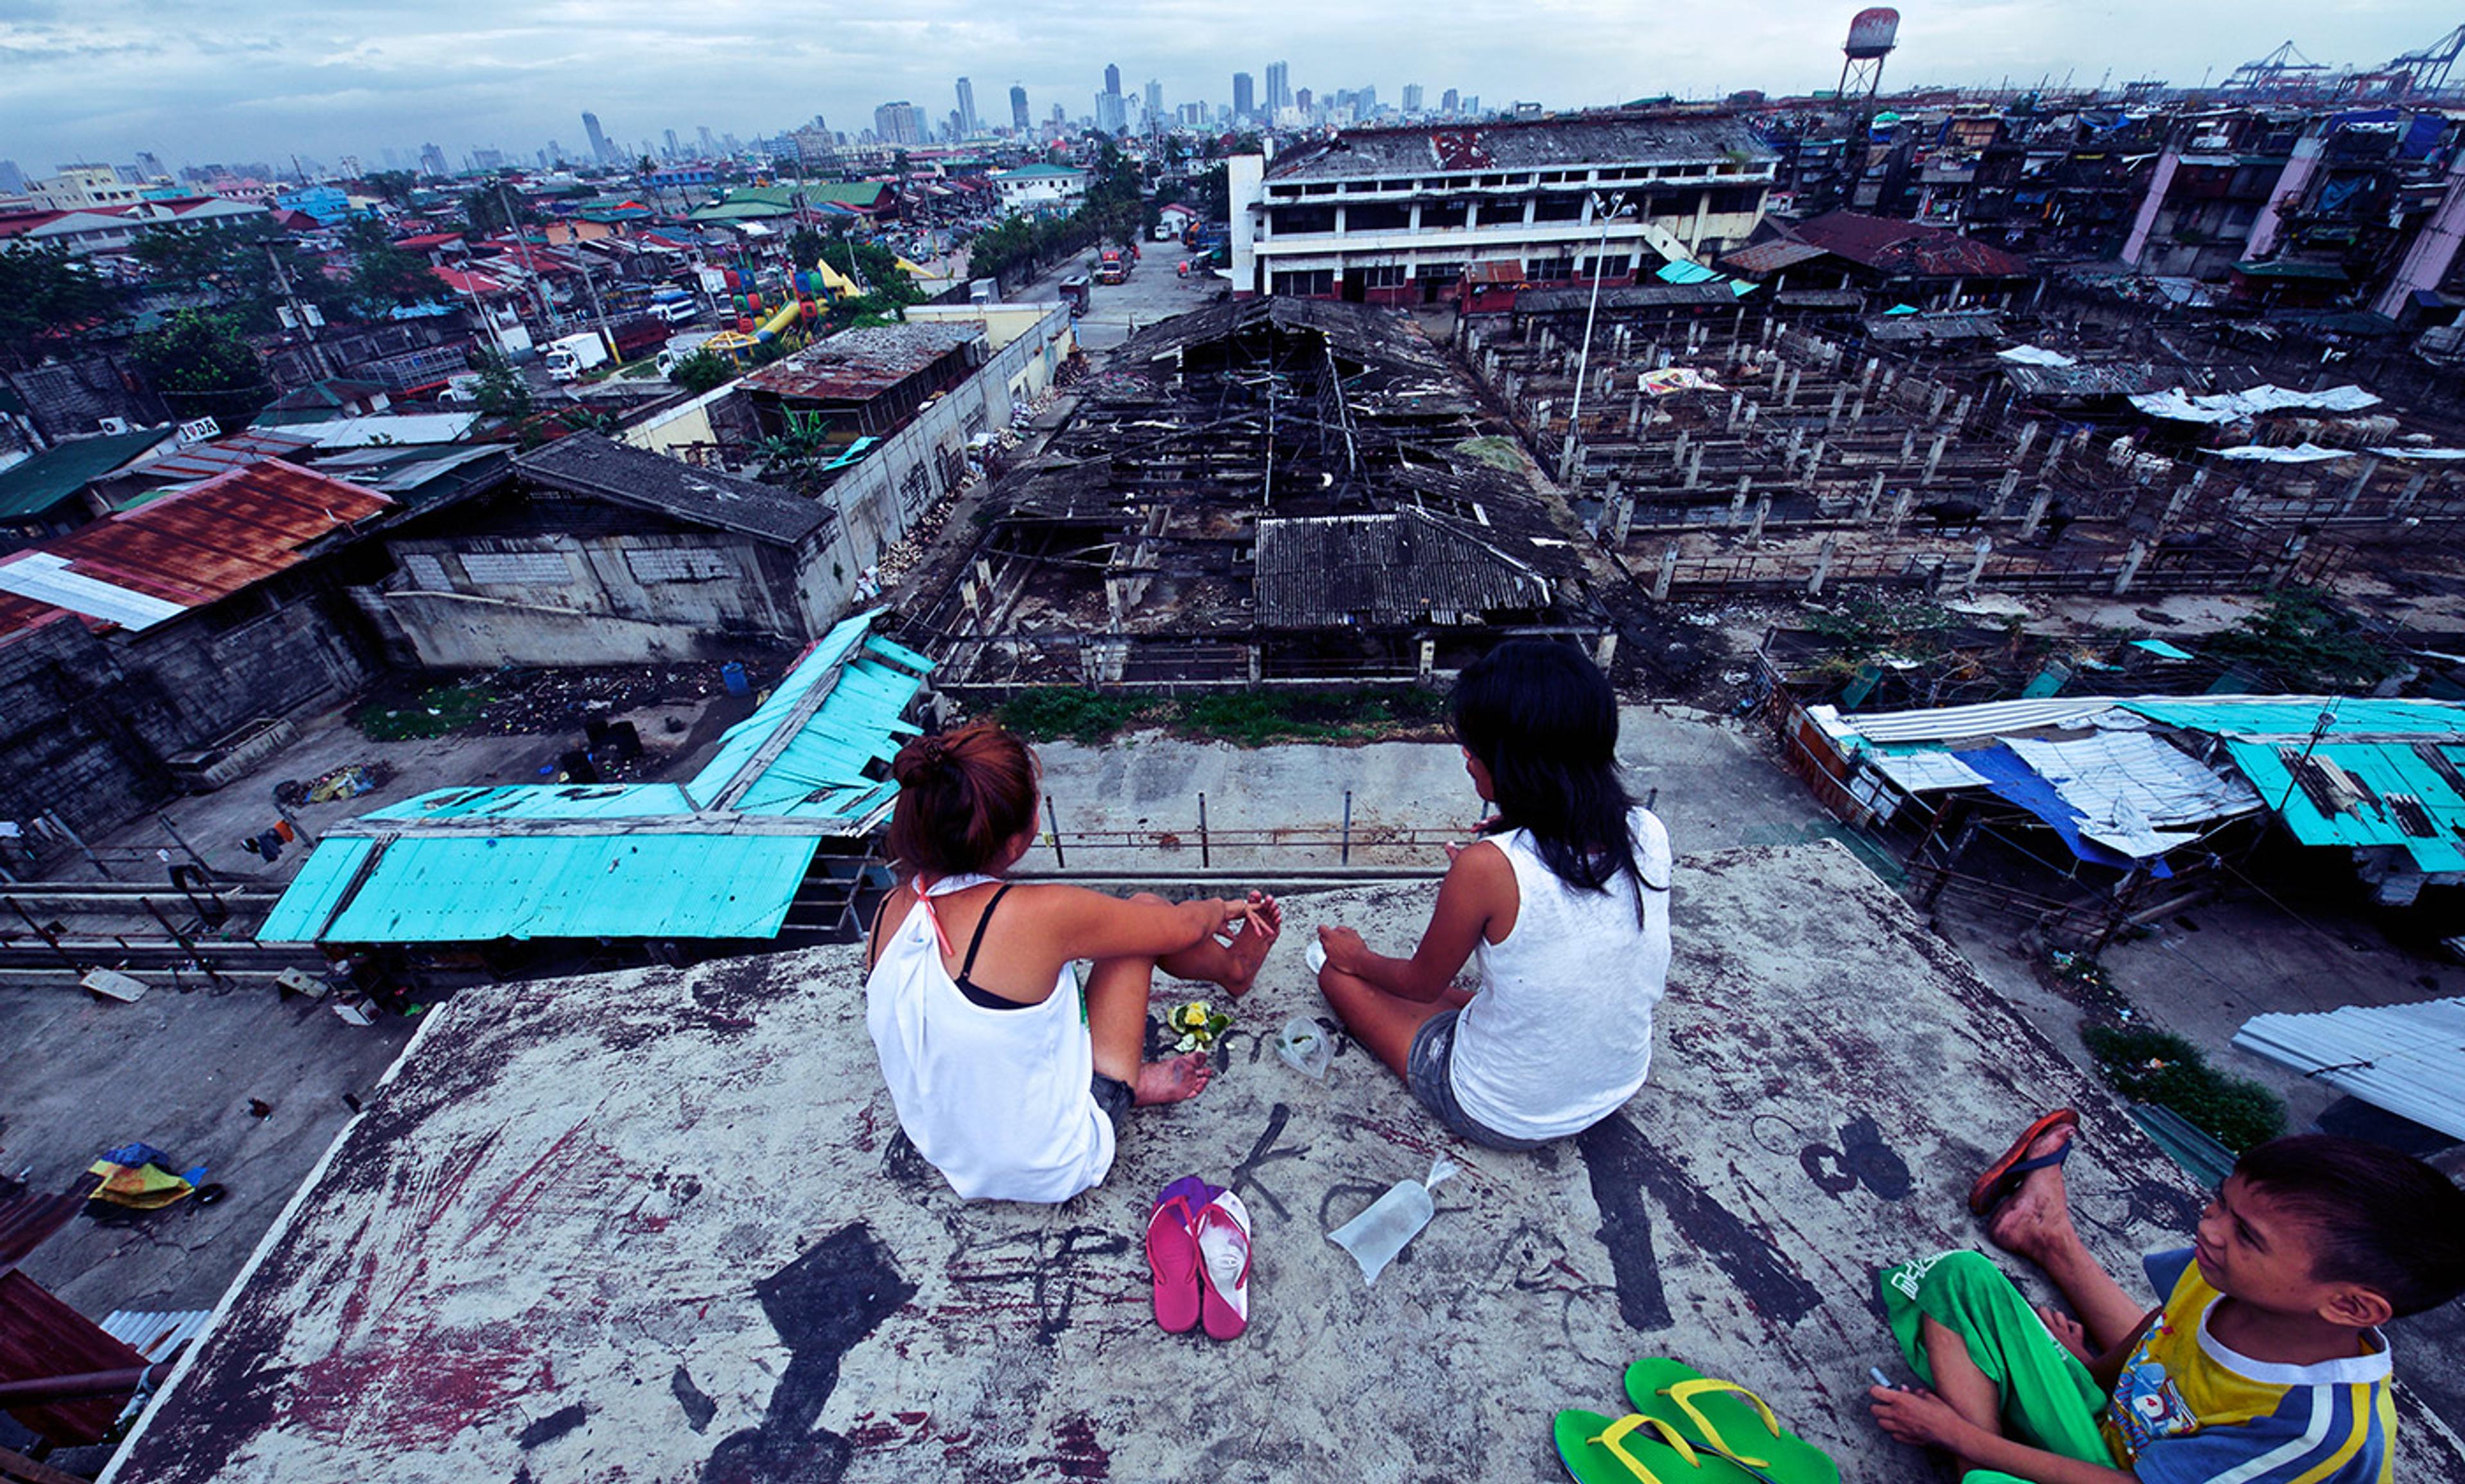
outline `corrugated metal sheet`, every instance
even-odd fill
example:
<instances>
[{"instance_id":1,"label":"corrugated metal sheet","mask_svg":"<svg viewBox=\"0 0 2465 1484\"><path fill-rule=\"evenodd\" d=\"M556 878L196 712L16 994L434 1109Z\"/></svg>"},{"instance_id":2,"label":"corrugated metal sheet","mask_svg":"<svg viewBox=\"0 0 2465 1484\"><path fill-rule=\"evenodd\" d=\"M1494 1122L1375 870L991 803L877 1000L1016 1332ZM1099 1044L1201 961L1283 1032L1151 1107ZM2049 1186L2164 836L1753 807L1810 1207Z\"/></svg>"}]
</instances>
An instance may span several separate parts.
<instances>
[{"instance_id":1,"label":"corrugated metal sheet","mask_svg":"<svg viewBox=\"0 0 2465 1484\"><path fill-rule=\"evenodd\" d=\"M638 830L604 835L434 837L391 841L322 938L343 942L425 942L544 938L765 938L775 936L819 841L814 837L694 833L687 820L676 833Z\"/></svg>"},{"instance_id":2,"label":"corrugated metal sheet","mask_svg":"<svg viewBox=\"0 0 2465 1484\"><path fill-rule=\"evenodd\" d=\"M2322 742L2312 748L2304 742L2229 741L2235 764L2273 807L2297 838L2304 844L2359 847L2402 846L2423 872L2465 872L2465 789L2458 786L2465 746L2429 742Z\"/></svg>"},{"instance_id":3,"label":"corrugated metal sheet","mask_svg":"<svg viewBox=\"0 0 2465 1484\"><path fill-rule=\"evenodd\" d=\"M29 551L0 562L0 590L139 632L187 611L183 605L75 571L67 560L46 551Z\"/></svg>"},{"instance_id":4,"label":"corrugated metal sheet","mask_svg":"<svg viewBox=\"0 0 2465 1484\"><path fill-rule=\"evenodd\" d=\"M2369 1104L2457 1139L2465 1140L2465 997L2383 1007L2348 1007L2321 1013L2274 1013L2252 1017L2233 1037L2233 1046L2289 1068Z\"/></svg>"},{"instance_id":5,"label":"corrugated metal sheet","mask_svg":"<svg viewBox=\"0 0 2465 1484\"><path fill-rule=\"evenodd\" d=\"M2113 709L2119 703L2110 697L2002 701L1876 715L1842 715L1833 707L1820 705L1809 708L1810 714L1828 730L1845 731L1877 743L1956 740L2002 736L2047 728L2067 728L2091 724L2099 714Z\"/></svg>"},{"instance_id":6,"label":"corrugated metal sheet","mask_svg":"<svg viewBox=\"0 0 2465 1484\"><path fill-rule=\"evenodd\" d=\"M259 941L285 943L317 941L379 843L365 837L335 836L319 841L287 888L256 931Z\"/></svg>"},{"instance_id":7,"label":"corrugated metal sheet","mask_svg":"<svg viewBox=\"0 0 2465 1484\"><path fill-rule=\"evenodd\" d=\"M901 737L919 730L902 719L932 662L869 631L877 611L841 622L814 646L750 718L727 733L712 761L690 784L477 786L436 790L372 811L352 826L371 834L333 834L318 846L259 930L261 941L470 942L498 938L732 938L774 936L821 838L869 830L897 793L883 767ZM761 763L733 810L810 823L807 833L735 834L713 806L724 786ZM540 834L540 821L562 821L571 828Z\"/></svg>"},{"instance_id":8,"label":"corrugated metal sheet","mask_svg":"<svg viewBox=\"0 0 2465 1484\"><path fill-rule=\"evenodd\" d=\"M1911 794L1985 786L1986 779L1959 760L1959 754L1943 748L1871 748L1866 755L1880 772L1902 790Z\"/></svg>"},{"instance_id":9,"label":"corrugated metal sheet","mask_svg":"<svg viewBox=\"0 0 2465 1484\"><path fill-rule=\"evenodd\" d=\"M2323 709L2334 703L2334 719L2327 736L2343 737L2404 734L2446 734L2465 741L2465 703L2441 701L2309 697L2247 697L2154 698L2124 699L2112 702L2157 721L2201 731L2250 738L2309 738Z\"/></svg>"},{"instance_id":10,"label":"corrugated metal sheet","mask_svg":"<svg viewBox=\"0 0 2465 1484\"><path fill-rule=\"evenodd\" d=\"M56 573L61 569L103 586L33 593L22 585L34 579L0 566L0 587L139 630L177 612L230 596L298 563L304 548L357 521L393 507L384 495L277 460L266 460L224 475L39 545ZM136 594L173 606L170 613L146 606L129 607L122 594Z\"/></svg>"},{"instance_id":11,"label":"corrugated metal sheet","mask_svg":"<svg viewBox=\"0 0 2465 1484\"><path fill-rule=\"evenodd\" d=\"M138 1351L150 1362L167 1359L200 1332L212 1313L211 1309L172 1312L115 1311L101 1321L101 1329Z\"/></svg>"},{"instance_id":12,"label":"corrugated metal sheet","mask_svg":"<svg viewBox=\"0 0 2465 1484\"><path fill-rule=\"evenodd\" d=\"M2261 798L2240 780L2222 776L2150 733L2124 731L2061 742L2013 737L2004 744L2082 815L2077 828L2083 836L2137 859L2151 858L2196 839L2196 832L2165 828L2194 825L2251 812L2262 808Z\"/></svg>"},{"instance_id":13,"label":"corrugated metal sheet","mask_svg":"<svg viewBox=\"0 0 2465 1484\"><path fill-rule=\"evenodd\" d=\"M713 758L685 787L694 800L706 806L757 758L778 730L807 707L812 688L827 681L833 686L823 700L736 802L740 810L806 819L860 822L890 802L897 786L866 775L868 764L889 761L901 738L921 730L902 719L932 661L869 632L873 612L839 623L811 649L755 713L727 732ZM884 660L910 667L921 674L904 674Z\"/></svg>"}]
</instances>

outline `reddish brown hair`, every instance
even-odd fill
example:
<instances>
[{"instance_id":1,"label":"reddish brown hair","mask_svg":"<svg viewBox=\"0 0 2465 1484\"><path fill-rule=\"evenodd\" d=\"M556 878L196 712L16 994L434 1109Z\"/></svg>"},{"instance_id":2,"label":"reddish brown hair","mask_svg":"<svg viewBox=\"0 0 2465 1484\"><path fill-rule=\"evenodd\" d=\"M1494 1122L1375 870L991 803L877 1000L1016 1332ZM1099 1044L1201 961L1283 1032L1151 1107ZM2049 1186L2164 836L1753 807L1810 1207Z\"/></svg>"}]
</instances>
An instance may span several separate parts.
<instances>
[{"instance_id":1,"label":"reddish brown hair","mask_svg":"<svg viewBox=\"0 0 2465 1484\"><path fill-rule=\"evenodd\" d=\"M1034 758L1018 738L988 721L973 723L948 733L916 738L899 749L891 770L900 788L886 835L890 856L921 875L942 877L982 871L995 863L1004 848L1034 824L1039 790Z\"/></svg>"}]
</instances>

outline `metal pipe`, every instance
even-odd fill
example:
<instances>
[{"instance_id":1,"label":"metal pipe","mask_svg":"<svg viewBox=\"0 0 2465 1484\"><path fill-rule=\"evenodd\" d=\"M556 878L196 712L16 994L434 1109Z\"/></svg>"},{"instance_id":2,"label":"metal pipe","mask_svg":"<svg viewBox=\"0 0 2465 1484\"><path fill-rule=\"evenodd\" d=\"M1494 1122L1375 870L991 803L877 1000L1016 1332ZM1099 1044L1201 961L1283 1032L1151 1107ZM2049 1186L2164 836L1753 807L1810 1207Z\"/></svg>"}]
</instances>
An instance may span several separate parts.
<instances>
[{"instance_id":1,"label":"metal pipe","mask_svg":"<svg viewBox=\"0 0 2465 1484\"><path fill-rule=\"evenodd\" d=\"M158 1385L169 1376L174 1362L166 1361L141 1366L0 1383L0 1406L13 1408L126 1393Z\"/></svg>"},{"instance_id":2,"label":"metal pipe","mask_svg":"<svg viewBox=\"0 0 2465 1484\"><path fill-rule=\"evenodd\" d=\"M1353 791L1346 788L1344 797L1341 861L1344 866L1349 866L1349 858Z\"/></svg>"},{"instance_id":3,"label":"metal pipe","mask_svg":"<svg viewBox=\"0 0 2465 1484\"><path fill-rule=\"evenodd\" d=\"M1205 792L1198 793L1198 831L1202 852L1202 869L1211 867Z\"/></svg>"},{"instance_id":4,"label":"metal pipe","mask_svg":"<svg viewBox=\"0 0 2465 1484\"><path fill-rule=\"evenodd\" d=\"M1049 793L1045 801L1050 839L1055 853L1056 868L1066 870L1066 862L1057 823L1057 816L1052 797Z\"/></svg>"}]
</instances>

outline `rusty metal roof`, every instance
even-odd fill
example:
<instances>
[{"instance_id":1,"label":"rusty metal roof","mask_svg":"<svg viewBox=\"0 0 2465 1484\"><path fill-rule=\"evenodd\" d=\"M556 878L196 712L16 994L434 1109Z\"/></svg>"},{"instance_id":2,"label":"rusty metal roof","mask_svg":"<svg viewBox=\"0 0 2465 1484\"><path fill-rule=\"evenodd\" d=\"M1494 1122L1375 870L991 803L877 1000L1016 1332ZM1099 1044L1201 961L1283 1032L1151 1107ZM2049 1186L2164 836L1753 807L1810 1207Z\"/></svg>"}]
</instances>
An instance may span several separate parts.
<instances>
[{"instance_id":1,"label":"rusty metal roof","mask_svg":"<svg viewBox=\"0 0 2465 1484\"><path fill-rule=\"evenodd\" d=\"M983 336L982 329L971 326L916 323L852 329L833 336L745 378L742 384L746 389L800 399L866 402L931 367L943 358Z\"/></svg>"},{"instance_id":2,"label":"rusty metal roof","mask_svg":"<svg viewBox=\"0 0 2465 1484\"><path fill-rule=\"evenodd\" d=\"M1988 244L1943 228L1836 210L1801 224L1795 229L1795 237L1851 261L1882 272L1931 277L2021 277L2030 272L2027 260Z\"/></svg>"},{"instance_id":3,"label":"rusty metal roof","mask_svg":"<svg viewBox=\"0 0 2465 1484\"><path fill-rule=\"evenodd\" d=\"M153 460L121 472L121 477L141 477L159 488L197 482L271 458L282 458L314 446L314 435L269 430L252 430L206 443L189 446Z\"/></svg>"},{"instance_id":4,"label":"rusty metal roof","mask_svg":"<svg viewBox=\"0 0 2465 1484\"><path fill-rule=\"evenodd\" d=\"M1828 250L1810 243L1780 239L1755 245L1728 255L1719 260L1721 266L1734 272L1749 274L1761 274L1774 272L1827 255Z\"/></svg>"},{"instance_id":5,"label":"rusty metal roof","mask_svg":"<svg viewBox=\"0 0 2465 1484\"><path fill-rule=\"evenodd\" d=\"M394 506L384 495L277 460L268 460L224 475L29 549L0 564L0 589L41 599L55 607L139 631L176 614L163 610L198 608L229 596L299 563L305 549L329 534Z\"/></svg>"},{"instance_id":6,"label":"rusty metal roof","mask_svg":"<svg viewBox=\"0 0 2465 1484\"><path fill-rule=\"evenodd\" d=\"M1341 178L1433 170L1462 171L1511 170L1590 164L1728 162L1765 164L1777 158L1743 121L1735 118L1653 119L1602 115L1472 125L1351 130L1321 144L1299 147L1277 157L1266 172L1268 181Z\"/></svg>"}]
</instances>

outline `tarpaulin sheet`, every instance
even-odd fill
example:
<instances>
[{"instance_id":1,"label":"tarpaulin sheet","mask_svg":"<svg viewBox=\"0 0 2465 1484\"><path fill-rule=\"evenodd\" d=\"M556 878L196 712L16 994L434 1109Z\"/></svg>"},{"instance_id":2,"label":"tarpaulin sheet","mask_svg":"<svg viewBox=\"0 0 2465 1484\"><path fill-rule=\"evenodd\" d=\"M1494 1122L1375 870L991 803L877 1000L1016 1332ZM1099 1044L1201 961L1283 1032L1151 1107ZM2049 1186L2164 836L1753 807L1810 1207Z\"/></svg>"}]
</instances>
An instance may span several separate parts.
<instances>
[{"instance_id":1,"label":"tarpaulin sheet","mask_svg":"<svg viewBox=\"0 0 2465 1484\"><path fill-rule=\"evenodd\" d=\"M2029 343L1997 352L1998 359L2012 363L2053 367L2068 367L2077 365L2076 359Z\"/></svg>"},{"instance_id":2,"label":"tarpaulin sheet","mask_svg":"<svg viewBox=\"0 0 2465 1484\"><path fill-rule=\"evenodd\" d=\"M2296 447L2245 446L2213 451L2218 458L2234 461L2302 464L2331 461L2350 456L2354 451L2325 448L2307 442Z\"/></svg>"},{"instance_id":3,"label":"tarpaulin sheet","mask_svg":"<svg viewBox=\"0 0 2465 1484\"><path fill-rule=\"evenodd\" d=\"M2127 872L2145 864L2155 877L2168 877L2172 874L2162 858L2142 862L2089 838L2081 832L2084 812L2064 799L2054 784L2041 777L2006 744L1963 752L1962 761L1982 777L1995 795L2029 811L2052 829L2079 860Z\"/></svg>"},{"instance_id":4,"label":"tarpaulin sheet","mask_svg":"<svg viewBox=\"0 0 2465 1484\"><path fill-rule=\"evenodd\" d=\"M2178 388L2162 392L2130 395L2131 406L2145 413L2174 421L2219 424L2276 411L2306 410L2336 412L2355 412L2379 405L2382 399L2352 385L2313 392L2298 392L2266 384L2239 392L2194 396Z\"/></svg>"}]
</instances>

